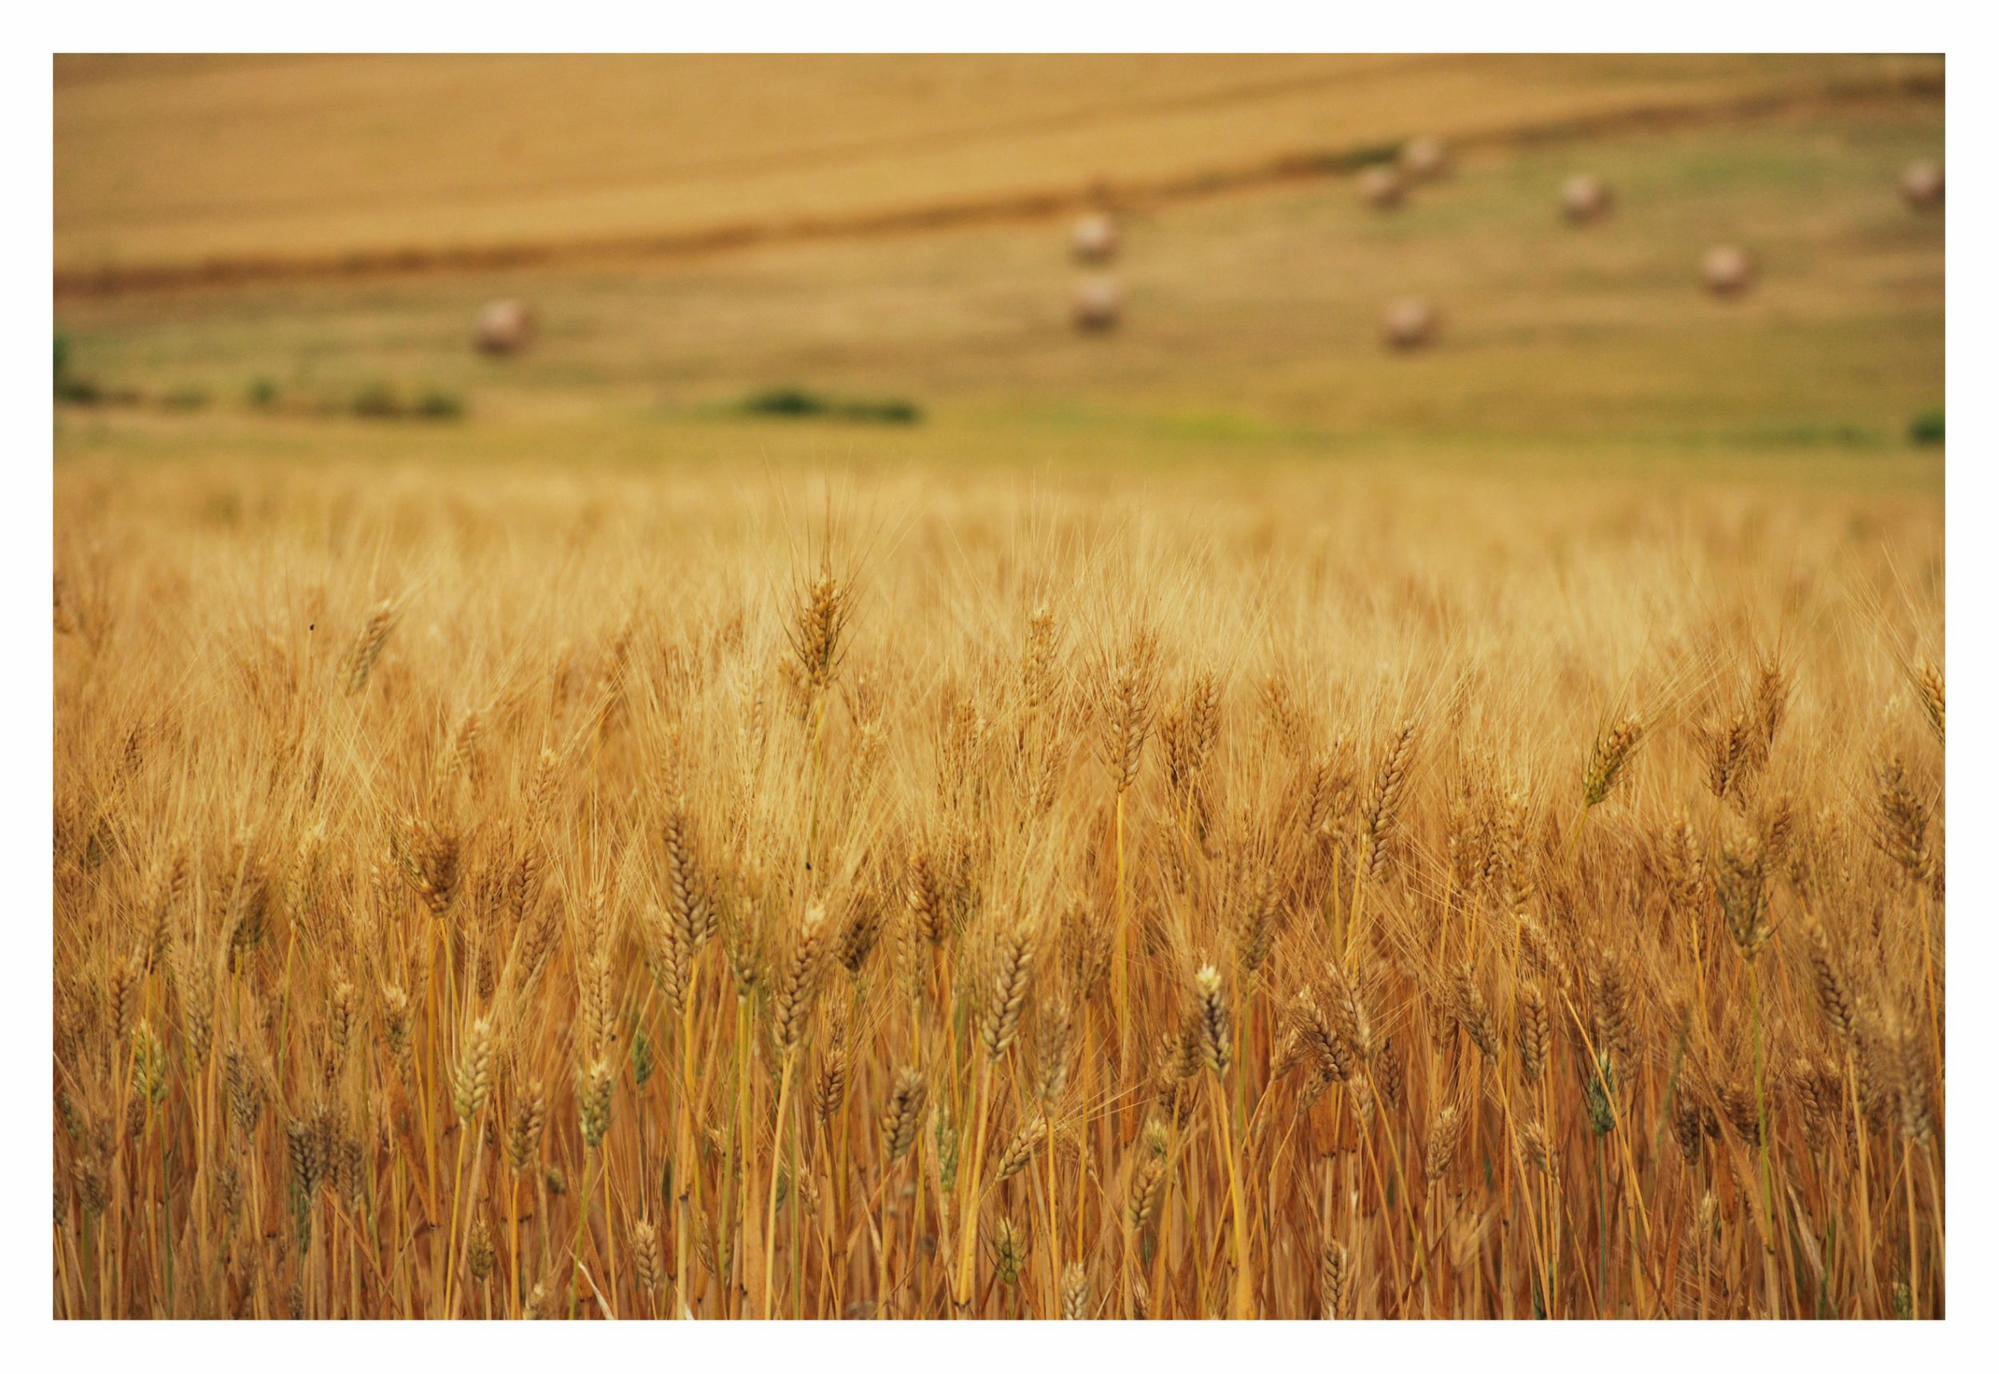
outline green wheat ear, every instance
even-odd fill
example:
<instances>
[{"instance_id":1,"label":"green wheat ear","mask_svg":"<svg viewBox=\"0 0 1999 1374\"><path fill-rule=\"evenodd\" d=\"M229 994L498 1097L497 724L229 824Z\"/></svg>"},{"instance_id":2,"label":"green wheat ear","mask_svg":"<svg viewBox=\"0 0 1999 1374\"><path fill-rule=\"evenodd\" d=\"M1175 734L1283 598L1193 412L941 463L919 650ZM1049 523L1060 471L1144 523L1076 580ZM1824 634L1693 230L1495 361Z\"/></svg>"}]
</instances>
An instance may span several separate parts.
<instances>
[{"instance_id":1,"label":"green wheat ear","mask_svg":"<svg viewBox=\"0 0 1999 1374\"><path fill-rule=\"evenodd\" d=\"M1585 1074L1585 1104L1591 1127L1595 1135L1604 1136L1614 1129L1617 1123L1615 1102L1616 1082L1614 1063L1609 1052L1604 1050L1596 1056L1594 1067Z\"/></svg>"}]
</instances>

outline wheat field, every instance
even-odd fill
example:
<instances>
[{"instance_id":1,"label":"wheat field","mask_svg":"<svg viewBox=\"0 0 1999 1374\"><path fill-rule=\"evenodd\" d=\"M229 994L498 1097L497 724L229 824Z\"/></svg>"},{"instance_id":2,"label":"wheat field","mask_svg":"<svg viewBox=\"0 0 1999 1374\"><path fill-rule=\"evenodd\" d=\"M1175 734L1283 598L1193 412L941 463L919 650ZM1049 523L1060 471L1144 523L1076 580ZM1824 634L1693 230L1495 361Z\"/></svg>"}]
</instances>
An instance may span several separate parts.
<instances>
[{"instance_id":1,"label":"wheat field","mask_svg":"<svg viewBox=\"0 0 1999 1374\"><path fill-rule=\"evenodd\" d=\"M865 1319L1938 1318L1945 1316L1944 215L1906 203L1900 178L1945 147L1942 57L1506 56L410 58L61 56L56 62L51 1301L57 1318ZM1117 208L1128 315L1110 335L1070 329L1070 220L1083 205ZM1361 199L1357 174L1421 132L1447 141L1451 167L1386 215ZM499 298L533 310L533 346L503 359L468 346L474 313ZM1407 293L1435 302L1443 333L1419 354L1382 349L1382 306ZM1756 287L1724 301L1702 287L1702 253L1724 242L1754 255ZM1560 218L1563 183L1583 171L1616 189L1617 213L1584 230ZM775 418L755 402L788 389L829 399L830 414Z\"/></svg>"},{"instance_id":2,"label":"wheat field","mask_svg":"<svg viewBox=\"0 0 1999 1374\"><path fill-rule=\"evenodd\" d=\"M53 1289L57 1316L850 1318L1939 1317L1944 1314L1943 512L1926 492L1453 473L1446 481L1320 464L1141 474L885 464L855 471L500 467L481 475L369 462L116 464L85 457L57 466Z\"/></svg>"}]
</instances>

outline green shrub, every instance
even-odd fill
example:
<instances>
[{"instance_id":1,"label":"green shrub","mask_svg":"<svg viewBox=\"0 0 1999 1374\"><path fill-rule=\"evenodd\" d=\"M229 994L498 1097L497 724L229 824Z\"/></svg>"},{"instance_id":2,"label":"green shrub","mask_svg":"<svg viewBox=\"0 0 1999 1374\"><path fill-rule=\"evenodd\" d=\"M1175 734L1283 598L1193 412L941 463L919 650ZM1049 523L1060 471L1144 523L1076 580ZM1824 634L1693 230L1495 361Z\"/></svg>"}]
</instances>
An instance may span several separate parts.
<instances>
[{"instance_id":1,"label":"green shrub","mask_svg":"<svg viewBox=\"0 0 1999 1374\"><path fill-rule=\"evenodd\" d=\"M274 379L267 377L259 377L252 380L246 390L245 397L248 404L257 409L267 410L276 407L279 397L279 387Z\"/></svg>"},{"instance_id":2,"label":"green shrub","mask_svg":"<svg viewBox=\"0 0 1999 1374\"><path fill-rule=\"evenodd\" d=\"M53 394L56 401L82 405L96 404L106 399L104 392L92 379L76 375L72 369L71 342L68 335L57 331L53 343Z\"/></svg>"},{"instance_id":3,"label":"green shrub","mask_svg":"<svg viewBox=\"0 0 1999 1374\"><path fill-rule=\"evenodd\" d=\"M743 402L744 412L753 415L799 417L823 415L829 410L829 404L825 398L799 388L783 387L754 393Z\"/></svg>"},{"instance_id":4,"label":"green shrub","mask_svg":"<svg viewBox=\"0 0 1999 1374\"><path fill-rule=\"evenodd\" d=\"M843 412L846 418L861 422L889 424L913 424L920 421L922 414L920 408L913 403L905 400L891 399L849 402Z\"/></svg>"},{"instance_id":5,"label":"green shrub","mask_svg":"<svg viewBox=\"0 0 1999 1374\"><path fill-rule=\"evenodd\" d=\"M105 395L95 382L87 378L71 376L57 378L55 386L55 400L80 405L94 405L106 399Z\"/></svg>"},{"instance_id":6,"label":"green shrub","mask_svg":"<svg viewBox=\"0 0 1999 1374\"><path fill-rule=\"evenodd\" d=\"M461 418L465 412L464 400L454 393L436 389L425 391L417 402L414 413L425 419L455 420Z\"/></svg>"},{"instance_id":7,"label":"green shrub","mask_svg":"<svg viewBox=\"0 0 1999 1374\"><path fill-rule=\"evenodd\" d=\"M860 423L911 425L920 422L923 412L914 402L898 398L837 398L795 387L780 387L754 393L742 401L741 409L748 415L784 418L827 418Z\"/></svg>"},{"instance_id":8,"label":"green shrub","mask_svg":"<svg viewBox=\"0 0 1999 1374\"><path fill-rule=\"evenodd\" d=\"M354 395L349 405L350 412L359 418L382 419L454 420L463 417L466 408L462 399L454 393L435 388L427 389L412 399L385 382L374 382L365 386Z\"/></svg>"},{"instance_id":9,"label":"green shrub","mask_svg":"<svg viewBox=\"0 0 1999 1374\"><path fill-rule=\"evenodd\" d=\"M1920 413L1910 424L1909 433L1912 442L1919 445L1943 444L1945 436L1944 410L1940 407Z\"/></svg>"}]
</instances>

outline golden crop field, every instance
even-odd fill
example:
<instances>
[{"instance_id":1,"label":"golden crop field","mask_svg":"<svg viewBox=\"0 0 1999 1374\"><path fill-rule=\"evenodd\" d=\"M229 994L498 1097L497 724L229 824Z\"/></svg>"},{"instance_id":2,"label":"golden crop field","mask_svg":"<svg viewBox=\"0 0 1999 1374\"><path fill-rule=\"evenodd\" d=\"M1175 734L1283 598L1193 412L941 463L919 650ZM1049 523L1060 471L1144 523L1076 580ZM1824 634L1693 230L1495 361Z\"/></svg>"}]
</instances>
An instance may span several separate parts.
<instances>
[{"instance_id":1,"label":"golden crop field","mask_svg":"<svg viewBox=\"0 0 1999 1374\"><path fill-rule=\"evenodd\" d=\"M1939 1318L1946 1314L1943 449L1907 435L1943 398L1943 223L1898 198L1902 168L1943 148L1942 64L1913 59L964 59L891 83L865 61L690 63L714 87L792 80L800 109L679 162L608 117L561 185L548 152L477 166L493 82L568 82L612 107L662 94L655 76L506 61L74 59L57 65L53 1312L72 1318ZM918 203L906 182L875 194L806 136L840 109L859 164L948 169L967 204L1119 170L1155 193L1122 209L1127 317L1107 336L1066 328L1065 211L876 231L865 219ZM1185 196L1157 188L1296 151L1397 141L1430 108L1461 109L1452 173L1389 215L1362 206L1344 169ZM242 123L169 173L162 109L237 111L266 97L293 111L256 140ZM333 268L339 253L509 243L575 247L532 264ZM832 224L722 252L587 246L799 215ZM499 295L531 302L540 333L518 357L473 354L471 313ZM1379 346L1382 299L1413 290L1443 303L1442 337L1409 355ZM1723 238L1752 245L1761 276L1739 299L1702 292L1699 254ZM770 418L743 399L782 385L909 411ZM1617 213L1580 231L1559 222L1555 193L1580 168L1618 188ZM91 278L109 263L284 263L265 275ZM231 206L229 170L290 149L261 206ZM1109 143L1063 132L1086 97L1122 121ZM476 195L432 197L443 164L482 179ZM316 214L314 185L373 219ZM436 161L369 173L406 143ZM316 100L349 119L308 137Z\"/></svg>"}]
</instances>

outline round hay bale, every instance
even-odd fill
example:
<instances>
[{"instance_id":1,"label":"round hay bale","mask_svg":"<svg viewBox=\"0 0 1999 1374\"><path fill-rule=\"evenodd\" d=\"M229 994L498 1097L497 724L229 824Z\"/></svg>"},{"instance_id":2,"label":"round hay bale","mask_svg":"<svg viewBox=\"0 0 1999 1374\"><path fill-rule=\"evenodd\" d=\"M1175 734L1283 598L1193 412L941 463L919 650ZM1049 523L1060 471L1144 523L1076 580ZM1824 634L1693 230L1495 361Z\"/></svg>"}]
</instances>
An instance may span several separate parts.
<instances>
[{"instance_id":1,"label":"round hay bale","mask_svg":"<svg viewBox=\"0 0 1999 1374\"><path fill-rule=\"evenodd\" d=\"M1410 351L1428 346L1436 342L1441 326L1441 319L1435 307L1426 299L1411 297L1392 301L1383 313L1381 321L1382 339L1387 346L1398 351Z\"/></svg>"},{"instance_id":2,"label":"round hay bale","mask_svg":"<svg viewBox=\"0 0 1999 1374\"><path fill-rule=\"evenodd\" d=\"M1375 164L1363 170L1358 180L1358 189L1363 200L1376 209L1389 210L1399 207L1403 201L1406 189L1402 176L1394 167L1386 164Z\"/></svg>"},{"instance_id":3,"label":"round hay bale","mask_svg":"<svg viewBox=\"0 0 1999 1374\"><path fill-rule=\"evenodd\" d=\"M1448 171L1448 152L1442 141L1432 136L1420 136L1409 141L1401 151L1401 166L1405 175L1412 181L1432 180L1443 176Z\"/></svg>"},{"instance_id":4,"label":"round hay bale","mask_svg":"<svg viewBox=\"0 0 1999 1374\"><path fill-rule=\"evenodd\" d=\"M1732 297L1744 293L1753 282L1755 274L1754 264L1749 254L1738 245L1724 244L1709 249L1702 259L1703 277L1710 291L1719 296Z\"/></svg>"},{"instance_id":5,"label":"round hay bale","mask_svg":"<svg viewBox=\"0 0 1999 1374\"><path fill-rule=\"evenodd\" d=\"M479 351L496 356L510 355L524 349L531 340L533 332L532 318L524 304L517 300L506 299L489 302L480 308L475 320L474 341Z\"/></svg>"},{"instance_id":6,"label":"round hay bale","mask_svg":"<svg viewBox=\"0 0 1999 1374\"><path fill-rule=\"evenodd\" d=\"M1102 263L1112 261L1117 255L1121 244L1119 227L1116 220L1108 213L1092 213L1083 216L1074 225L1071 236L1072 253L1078 261L1088 263Z\"/></svg>"},{"instance_id":7,"label":"round hay bale","mask_svg":"<svg viewBox=\"0 0 1999 1374\"><path fill-rule=\"evenodd\" d=\"M1086 279L1078 284L1072 293L1071 314L1074 327L1079 331L1087 333L1108 332L1120 323L1123 304L1123 292L1118 283L1110 277L1099 276Z\"/></svg>"},{"instance_id":8,"label":"round hay bale","mask_svg":"<svg viewBox=\"0 0 1999 1374\"><path fill-rule=\"evenodd\" d=\"M1612 207L1613 198L1609 188L1602 180L1592 175L1579 174L1569 178L1563 185L1561 193L1561 209L1565 218L1572 224L1583 225L1597 221L1608 215Z\"/></svg>"},{"instance_id":9,"label":"round hay bale","mask_svg":"<svg viewBox=\"0 0 1999 1374\"><path fill-rule=\"evenodd\" d=\"M1941 164L1931 161L1919 161L1906 169L1900 183L1902 195L1911 207L1919 211L1939 208L1944 204L1945 190L1944 170Z\"/></svg>"}]
</instances>

